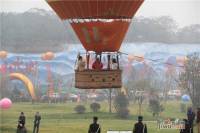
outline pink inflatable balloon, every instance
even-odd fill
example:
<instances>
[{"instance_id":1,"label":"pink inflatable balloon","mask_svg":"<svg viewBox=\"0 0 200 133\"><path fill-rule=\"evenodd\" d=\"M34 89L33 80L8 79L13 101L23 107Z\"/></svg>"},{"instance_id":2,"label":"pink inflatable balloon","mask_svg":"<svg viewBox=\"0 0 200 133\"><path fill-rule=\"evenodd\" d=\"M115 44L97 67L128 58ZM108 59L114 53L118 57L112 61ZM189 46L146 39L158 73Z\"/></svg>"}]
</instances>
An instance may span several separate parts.
<instances>
[{"instance_id":1,"label":"pink inflatable balloon","mask_svg":"<svg viewBox=\"0 0 200 133\"><path fill-rule=\"evenodd\" d=\"M0 108L5 109L9 109L12 105L12 101L11 100L7 98L3 98L0 102Z\"/></svg>"}]
</instances>

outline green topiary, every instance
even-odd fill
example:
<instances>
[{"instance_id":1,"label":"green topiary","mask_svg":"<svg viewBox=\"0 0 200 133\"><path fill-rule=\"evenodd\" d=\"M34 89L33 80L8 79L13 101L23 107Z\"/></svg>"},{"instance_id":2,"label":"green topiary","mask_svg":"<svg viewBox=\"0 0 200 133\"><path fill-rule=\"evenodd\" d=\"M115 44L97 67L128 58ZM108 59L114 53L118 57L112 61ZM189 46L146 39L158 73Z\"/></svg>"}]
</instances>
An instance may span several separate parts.
<instances>
[{"instance_id":1,"label":"green topiary","mask_svg":"<svg viewBox=\"0 0 200 133\"><path fill-rule=\"evenodd\" d=\"M100 105L99 103L92 103L90 106L91 110L94 112L98 112L99 111L101 106Z\"/></svg>"},{"instance_id":2,"label":"green topiary","mask_svg":"<svg viewBox=\"0 0 200 133\"><path fill-rule=\"evenodd\" d=\"M75 113L81 114L85 113L86 108L84 108L86 107L82 105L78 105L73 109L77 112Z\"/></svg>"}]
</instances>

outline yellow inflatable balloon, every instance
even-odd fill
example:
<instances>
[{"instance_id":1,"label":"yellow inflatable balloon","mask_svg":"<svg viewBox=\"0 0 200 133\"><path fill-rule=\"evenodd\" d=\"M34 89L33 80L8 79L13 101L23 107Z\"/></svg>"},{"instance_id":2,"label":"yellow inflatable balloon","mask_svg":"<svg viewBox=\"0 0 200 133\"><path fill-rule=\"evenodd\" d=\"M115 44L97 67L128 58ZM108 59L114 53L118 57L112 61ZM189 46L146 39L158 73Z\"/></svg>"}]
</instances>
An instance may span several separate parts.
<instances>
[{"instance_id":1,"label":"yellow inflatable balloon","mask_svg":"<svg viewBox=\"0 0 200 133\"><path fill-rule=\"evenodd\" d=\"M36 95L35 94L34 87L30 79L24 75L20 73L12 73L9 75L10 79L17 79L23 81L23 82L26 86L30 95L31 95L32 99L36 100Z\"/></svg>"}]
</instances>

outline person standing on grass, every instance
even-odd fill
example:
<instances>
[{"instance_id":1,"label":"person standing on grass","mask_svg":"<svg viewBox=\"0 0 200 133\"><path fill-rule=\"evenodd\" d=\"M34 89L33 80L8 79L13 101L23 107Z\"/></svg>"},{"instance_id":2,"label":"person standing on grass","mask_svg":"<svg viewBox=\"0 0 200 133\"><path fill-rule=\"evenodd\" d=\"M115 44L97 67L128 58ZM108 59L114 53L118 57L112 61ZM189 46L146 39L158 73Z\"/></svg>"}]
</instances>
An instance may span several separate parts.
<instances>
[{"instance_id":1,"label":"person standing on grass","mask_svg":"<svg viewBox=\"0 0 200 133\"><path fill-rule=\"evenodd\" d=\"M198 133L200 133L200 107L198 107L197 110L197 116L196 120Z\"/></svg>"},{"instance_id":2,"label":"person standing on grass","mask_svg":"<svg viewBox=\"0 0 200 133\"><path fill-rule=\"evenodd\" d=\"M89 128L88 133L101 133L101 129L99 124L97 124L98 118L99 117L93 117L93 122L94 123L90 124Z\"/></svg>"},{"instance_id":3,"label":"person standing on grass","mask_svg":"<svg viewBox=\"0 0 200 133\"><path fill-rule=\"evenodd\" d=\"M180 130L180 133L191 133L190 127L189 123L187 119L183 119L183 120L185 124L185 128Z\"/></svg>"},{"instance_id":4,"label":"person standing on grass","mask_svg":"<svg viewBox=\"0 0 200 133\"><path fill-rule=\"evenodd\" d=\"M19 117L18 120L18 124L16 133L27 133L27 131L25 125L26 118L23 112L21 112Z\"/></svg>"},{"instance_id":5,"label":"person standing on grass","mask_svg":"<svg viewBox=\"0 0 200 133\"><path fill-rule=\"evenodd\" d=\"M35 117L33 131L33 133L38 133L39 132L39 128L41 117L39 113L40 112L36 112Z\"/></svg>"},{"instance_id":6,"label":"person standing on grass","mask_svg":"<svg viewBox=\"0 0 200 133\"><path fill-rule=\"evenodd\" d=\"M195 119L195 115L196 116L194 111L193 111L192 107L189 107L187 113L188 122L190 127L190 133L193 133L193 123Z\"/></svg>"},{"instance_id":7,"label":"person standing on grass","mask_svg":"<svg viewBox=\"0 0 200 133\"><path fill-rule=\"evenodd\" d=\"M147 133L147 128L146 124L143 124L142 120L143 122L143 117L142 116L138 116L138 122L135 124L133 129L133 133Z\"/></svg>"},{"instance_id":8,"label":"person standing on grass","mask_svg":"<svg viewBox=\"0 0 200 133\"><path fill-rule=\"evenodd\" d=\"M23 111L22 113L21 111L18 121L18 125L21 124L22 124L23 128L25 126L26 118Z\"/></svg>"},{"instance_id":9,"label":"person standing on grass","mask_svg":"<svg viewBox=\"0 0 200 133\"><path fill-rule=\"evenodd\" d=\"M19 124L18 129L17 127L17 132L15 133L27 133L27 130L25 126L23 128L22 124Z\"/></svg>"}]
</instances>

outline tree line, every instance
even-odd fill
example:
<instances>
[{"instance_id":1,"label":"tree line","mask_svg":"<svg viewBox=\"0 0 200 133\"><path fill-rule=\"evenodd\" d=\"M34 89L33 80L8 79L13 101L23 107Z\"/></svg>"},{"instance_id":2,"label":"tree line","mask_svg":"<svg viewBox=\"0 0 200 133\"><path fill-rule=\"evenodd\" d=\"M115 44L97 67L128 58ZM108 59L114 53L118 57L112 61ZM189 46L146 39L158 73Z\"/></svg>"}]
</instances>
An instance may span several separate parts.
<instances>
[{"instance_id":1,"label":"tree line","mask_svg":"<svg viewBox=\"0 0 200 133\"><path fill-rule=\"evenodd\" d=\"M54 51L58 51L63 49L63 44L68 43L80 43L77 37L69 24L61 21L53 12L47 11L37 8L38 12L33 12L29 11L22 13L11 13L13 12L7 13L1 12L0 15L1 15L0 20L1 24L0 29L0 34L2 49L13 51L19 51L23 50L28 52L35 51L41 51L44 49L49 49ZM179 28L174 19L168 16L160 16L162 17L149 18L143 17L139 17L133 18L133 22L132 22L128 32L125 39L125 42L138 42L136 43L151 42L166 43L170 44L179 43L200 43L200 24L189 25L182 28Z\"/></svg>"}]
</instances>

